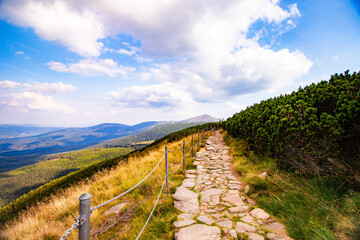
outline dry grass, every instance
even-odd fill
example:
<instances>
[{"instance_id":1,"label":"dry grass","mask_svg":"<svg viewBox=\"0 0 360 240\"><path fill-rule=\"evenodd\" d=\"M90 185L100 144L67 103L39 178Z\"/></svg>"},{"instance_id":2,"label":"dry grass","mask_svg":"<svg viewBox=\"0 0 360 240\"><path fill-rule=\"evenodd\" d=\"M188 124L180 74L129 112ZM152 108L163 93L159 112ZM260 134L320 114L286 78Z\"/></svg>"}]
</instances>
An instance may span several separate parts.
<instances>
[{"instance_id":1,"label":"dry grass","mask_svg":"<svg viewBox=\"0 0 360 240\"><path fill-rule=\"evenodd\" d=\"M74 223L74 219L78 216L78 211L79 203L78 198L81 194L86 192L92 194L91 207L99 204L123 192L134 185L146 176L154 167L164 154L164 147L168 143L164 142L154 147L147 150L138 157L130 157L128 161L120 164L110 170L105 170L94 174L91 179L80 182L75 186L70 187L53 195L44 201L22 213L17 219L6 224L0 236L1 239L59 239L62 234ZM107 219L102 214L111 207L121 202L128 201L134 204L144 201L134 211L135 218L127 225L128 232L116 227L107 233L102 235L101 239L134 239L140 231L150 212L165 176L165 161L163 160L157 169L147 180L131 193L113 202L108 205L93 212L91 220L92 225L102 225ZM182 158L182 151L169 153L169 160L170 172L174 170ZM175 185L179 185L183 177L182 166L179 171L170 177L170 185L173 191ZM161 204L172 203L172 198L162 194L161 199ZM174 149L181 145L182 141L179 141L168 144L169 149ZM76 229L67 239L77 239L77 232ZM192 161L188 157L187 162ZM187 144L187 151L189 148L189 144ZM186 142L191 138L187 137Z\"/></svg>"}]
</instances>

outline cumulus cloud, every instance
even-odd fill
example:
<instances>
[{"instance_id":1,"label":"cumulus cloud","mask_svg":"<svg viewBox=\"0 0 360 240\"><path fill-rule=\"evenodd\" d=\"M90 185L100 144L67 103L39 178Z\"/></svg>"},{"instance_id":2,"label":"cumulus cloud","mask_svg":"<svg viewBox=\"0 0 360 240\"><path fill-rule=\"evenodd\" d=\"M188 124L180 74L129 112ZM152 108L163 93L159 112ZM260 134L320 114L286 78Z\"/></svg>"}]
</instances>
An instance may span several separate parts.
<instances>
[{"instance_id":1,"label":"cumulus cloud","mask_svg":"<svg viewBox=\"0 0 360 240\"><path fill-rule=\"evenodd\" d=\"M20 84L12 81L6 80L2 81L0 81L0 88L16 88L22 85Z\"/></svg>"},{"instance_id":2,"label":"cumulus cloud","mask_svg":"<svg viewBox=\"0 0 360 240\"><path fill-rule=\"evenodd\" d=\"M63 63L56 61L49 61L48 66L57 72L69 72L85 76L97 76L106 75L112 77L118 76L127 77L129 72L135 72L135 69L120 65L111 59L98 59L99 55L106 52L122 55L134 59L140 63L151 63L137 69L136 73L139 79L151 82L149 86L133 86L109 93L108 99L128 106L141 107L167 107L180 101L186 103L180 95L184 95L193 102L214 102L229 101L232 97L255 92L280 89L308 72L313 64L301 51L285 49L275 50L271 49L273 42L261 44L262 39L271 34L279 35L296 27L296 18L301 15L295 3L281 8L278 0L224 0L220 1L162 0L145 1L141 0L77 0L51 0L47 1L23 0L4 0L0 8L1 15L9 22L22 26L33 28L36 34L48 41L54 41L85 58L75 63ZM122 43L124 47L117 49L108 48L101 41L105 38L119 35L129 36L134 42L140 42L139 48L134 47L131 41ZM253 26L261 26L254 29Z\"/></svg>"},{"instance_id":3,"label":"cumulus cloud","mask_svg":"<svg viewBox=\"0 0 360 240\"><path fill-rule=\"evenodd\" d=\"M15 51L15 55L23 55L25 53L21 51L17 51L16 53Z\"/></svg>"},{"instance_id":4,"label":"cumulus cloud","mask_svg":"<svg viewBox=\"0 0 360 240\"><path fill-rule=\"evenodd\" d=\"M103 28L101 21L98 16L92 11L85 9L78 10L71 6L68 2L59 0L48 1L6 0L1 3L0 11L1 17L9 22L20 26L33 28L38 36L48 41L54 41L66 47L71 51L75 52L83 56L98 56L100 53L103 45L99 40L104 37Z\"/></svg>"},{"instance_id":5,"label":"cumulus cloud","mask_svg":"<svg viewBox=\"0 0 360 240\"><path fill-rule=\"evenodd\" d=\"M179 106L183 104L192 102L189 94L178 89L175 85L171 84L156 84L158 85L137 86L133 86L124 88L120 90L110 92L105 98L105 99L116 103L125 107L146 108L159 108L168 107Z\"/></svg>"},{"instance_id":6,"label":"cumulus cloud","mask_svg":"<svg viewBox=\"0 0 360 240\"><path fill-rule=\"evenodd\" d=\"M122 65L119 66L114 60L110 59L83 59L76 63L70 63L66 64L58 62L51 61L46 64L53 70L60 72L69 72L78 74L78 75L94 77L95 76L107 75L113 77L120 75L126 77L128 73L133 72L134 68L122 66Z\"/></svg>"},{"instance_id":7,"label":"cumulus cloud","mask_svg":"<svg viewBox=\"0 0 360 240\"><path fill-rule=\"evenodd\" d=\"M24 111L45 111L54 112L73 113L74 111L73 109L63 104L54 101L52 96L45 96L38 93L30 92L23 92L19 93L12 93L1 96L0 100L0 104L6 105L12 107L20 109Z\"/></svg>"},{"instance_id":8,"label":"cumulus cloud","mask_svg":"<svg viewBox=\"0 0 360 240\"><path fill-rule=\"evenodd\" d=\"M0 105L9 107L19 109L23 111L43 111L54 112L73 113L74 111L72 108L64 104L55 101L53 96L46 96L43 94L72 92L77 91L75 87L69 84L65 84L61 82L55 83L42 83L38 82L26 83L19 83L12 81L6 80L4 81L0 81L0 89L3 88L8 90L5 93L0 95Z\"/></svg>"}]
</instances>

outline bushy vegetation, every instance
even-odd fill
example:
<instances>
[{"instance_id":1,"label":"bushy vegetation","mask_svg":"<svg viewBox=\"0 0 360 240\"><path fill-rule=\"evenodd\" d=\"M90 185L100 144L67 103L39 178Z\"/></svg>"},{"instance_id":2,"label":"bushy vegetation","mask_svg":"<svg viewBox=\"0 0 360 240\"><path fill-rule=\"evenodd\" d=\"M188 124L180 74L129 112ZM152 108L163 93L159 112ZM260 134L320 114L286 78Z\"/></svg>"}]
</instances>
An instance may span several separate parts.
<instances>
[{"instance_id":1,"label":"bushy vegetation","mask_svg":"<svg viewBox=\"0 0 360 240\"><path fill-rule=\"evenodd\" d=\"M360 72L351 74L347 71L343 74L332 75L329 81L322 81L317 84L312 84L290 94L269 99L254 105L228 119L223 126L234 137L245 139L249 144L251 148L261 153L269 153L279 159L283 167L306 173L336 176L341 175L352 176L359 180L360 176L360 78Z\"/></svg>"},{"instance_id":2,"label":"bushy vegetation","mask_svg":"<svg viewBox=\"0 0 360 240\"><path fill-rule=\"evenodd\" d=\"M325 239L329 240L342 239L360 239L360 219L359 215L360 211L360 193L352 189L349 182L345 182L341 179L329 176L303 176L277 168L276 159L269 158L269 156L258 155L250 149L248 144L243 140L235 139L229 135L225 135L224 140L230 148L230 152L233 157L235 168L242 177L242 181L250 186L250 197L254 199L260 207L278 218L278 220L286 225L288 232L292 238L301 240L316 239L320 240ZM258 176L265 171L269 174L265 179Z\"/></svg>"},{"instance_id":3,"label":"bushy vegetation","mask_svg":"<svg viewBox=\"0 0 360 240\"><path fill-rule=\"evenodd\" d=\"M48 157L44 160L34 164L16 169L5 173L0 173L0 198L0 207L10 203L24 194L54 179L59 178L77 170L82 169L89 165L103 161L103 160L121 156L126 154L133 150L130 148L92 148L94 149L89 149L59 154L55 154Z\"/></svg>"}]
</instances>

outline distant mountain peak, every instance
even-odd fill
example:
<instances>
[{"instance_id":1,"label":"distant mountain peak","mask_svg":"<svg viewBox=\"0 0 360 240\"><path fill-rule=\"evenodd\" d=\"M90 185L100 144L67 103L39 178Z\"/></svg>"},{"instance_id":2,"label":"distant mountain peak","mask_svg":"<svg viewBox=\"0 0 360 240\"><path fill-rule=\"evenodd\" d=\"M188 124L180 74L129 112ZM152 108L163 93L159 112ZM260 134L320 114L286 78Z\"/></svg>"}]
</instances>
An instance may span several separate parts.
<instances>
[{"instance_id":1,"label":"distant mountain peak","mask_svg":"<svg viewBox=\"0 0 360 240\"><path fill-rule=\"evenodd\" d=\"M203 115L197 116L192 118L180 121L178 122L181 123L201 123L212 122L216 122L220 121L220 119L213 117L207 114L205 114Z\"/></svg>"}]
</instances>

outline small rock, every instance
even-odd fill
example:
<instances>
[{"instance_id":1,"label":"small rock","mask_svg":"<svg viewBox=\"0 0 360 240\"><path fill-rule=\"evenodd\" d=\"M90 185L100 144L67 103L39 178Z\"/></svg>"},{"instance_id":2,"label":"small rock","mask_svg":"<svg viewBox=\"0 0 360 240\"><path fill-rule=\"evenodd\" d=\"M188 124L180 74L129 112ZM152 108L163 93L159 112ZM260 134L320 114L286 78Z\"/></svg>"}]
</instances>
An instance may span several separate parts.
<instances>
[{"instance_id":1,"label":"small rock","mask_svg":"<svg viewBox=\"0 0 360 240\"><path fill-rule=\"evenodd\" d=\"M265 172L262 173L258 175L259 178L264 179L266 178L267 174L266 170Z\"/></svg>"},{"instance_id":2,"label":"small rock","mask_svg":"<svg viewBox=\"0 0 360 240\"><path fill-rule=\"evenodd\" d=\"M229 230L229 235L233 238L238 239L237 236L236 230Z\"/></svg>"},{"instance_id":3,"label":"small rock","mask_svg":"<svg viewBox=\"0 0 360 240\"><path fill-rule=\"evenodd\" d=\"M229 220L225 220L223 221L216 222L218 223L216 224L224 228L231 229L233 226L233 222Z\"/></svg>"},{"instance_id":4,"label":"small rock","mask_svg":"<svg viewBox=\"0 0 360 240\"><path fill-rule=\"evenodd\" d=\"M221 238L221 232L219 228L218 227L210 226L199 224L195 224L190 226L179 229L181 230L175 234L175 239L178 240L220 240Z\"/></svg>"},{"instance_id":5,"label":"small rock","mask_svg":"<svg viewBox=\"0 0 360 240\"><path fill-rule=\"evenodd\" d=\"M186 220L191 219L195 216L192 214L186 213L182 213L178 215L178 219L181 220Z\"/></svg>"},{"instance_id":6,"label":"small rock","mask_svg":"<svg viewBox=\"0 0 360 240\"><path fill-rule=\"evenodd\" d=\"M275 222L270 224L266 226L265 226L268 230L277 231L281 231L285 229L285 226L282 224L278 222Z\"/></svg>"},{"instance_id":7,"label":"small rock","mask_svg":"<svg viewBox=\"0 0 360 240\"><path fill-rule=\"evenodd\" d=\"M238 194L234 194L224 197L222 197L222 200L225 201L229 202L234 205L236 206L240 206L245 204L244 203L241 198L240 198Z\"/></svg>"},{"instance_id":8,"label":"small rock","mask_svg":"<svg viewBox=\"0 0 360 240\"><path fill-rule=\"evenodd\" d=\"M177 187L175 194L173 194L173 197L178 201L175 201L174 206L181 211L189 213L198 213L199 211L199 207L198 194L184 187L179 187L178 189Z\"/></svg>"},{"instance_id":9,"label":"small rock","mask_svg":"<svg viewBox=\"0 0 360 240\"><path fill-rule=\"evenodd\" d=\"M191 225L195 223L196 223L196 221L192 219L187 219L189 220L176 221L175 220L174 225L176 228L180 228L182 227Z\"/></svg>"},{"instance_id":10,"label":"small rock","mask_svg":"<svg viewBox=\"0 0 360 240\"><path fill-rule=\"evenodd\" d=\"M270 217L270 215L263 210L259 208L256 208L250 212L250 214L253 218L254 217L262 219L266 219Z\"/></svg>"},{"instance_id":11,"label":"small rock","mask_svg":"<svg viewBox=\"0 0 360 240\"><path fill-rule=\"evenodd\" d=\"M185 174L185 178L191 179L195 179L197 177L195 175L191 174Z\"/></svg>"},{"instance_id":12,"label":"small rock","mask_svg":"<svg viewBox=\"0 0 360 240\"><path fill-rule=\"evenodd\" d=\"M248 194L250 190L250 186L248 185L247 184L244 188L244 193L247 194Z\"/></svg>"},{"instance_id":13,"label":"small rock","mask_svg":"<svg viewBox=\"0 0 360 240\"><path fill-rule=\"evenodd\" d=\"M239 206L235 207L229 208L229 211L234 214L235 213L239 213L248 212L250 208L249 206Z\"/></svg>"},{"instance_id":14,"label":"small rock","mask_svg":"<svg viewBox=\"0 0 360 240\"><path fill-rule=\"evenodd\" d=\"M254 218L249 215L245 215L247 216L241 218L242 221L244 222L251 223L255 223Z\"/></svg>"},{"instance_id":15,"label":"small rock","mask_svg":"<svg viewBox=\"0 0 360 240\"><path fill-rule=\"evenodd\" d=\"M212 225L214 222L214 220L213 220L208 217L204 215L202 215L198 217L197 220L205 223L209 225Z\"/></svg>"},{"instance_id":16,"label":"small rock","mask_svg":"<svg viewBox=\"0 0 360 240\"><path fill-rule=\"evenodd\" d=\"M256 230L256 228L248 224L240 222L237 222L236 225L236 229L237 233L253 232L257 231Z\"/></svg>"},{"instance_id":17,"label":"small rock","mask_svg":"<svg viewBox=\"0 0 360 240\"><path fill-rule=\"evenodd\" d=\"M265 240L265 238L261 235L254 233L249 233L248 235L248 239L251 240Z\"/></svg>"}]
</instances>

